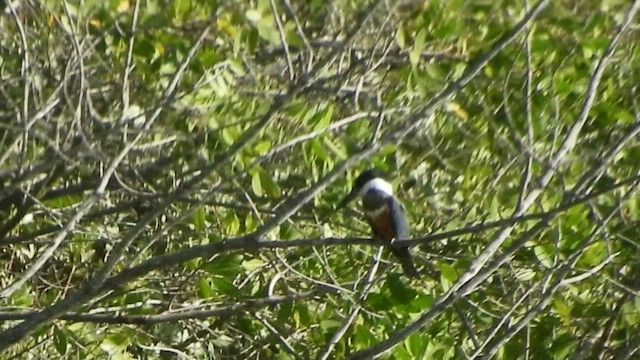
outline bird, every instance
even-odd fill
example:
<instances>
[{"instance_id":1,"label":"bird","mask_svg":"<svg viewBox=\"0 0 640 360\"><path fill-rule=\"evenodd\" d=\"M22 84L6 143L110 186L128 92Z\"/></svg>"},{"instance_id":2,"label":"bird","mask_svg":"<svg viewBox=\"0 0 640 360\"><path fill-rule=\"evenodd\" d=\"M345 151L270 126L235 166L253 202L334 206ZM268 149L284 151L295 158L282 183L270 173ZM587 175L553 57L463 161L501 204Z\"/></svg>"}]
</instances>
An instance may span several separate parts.
<instances>
[{"instance_id":1,"label":"bird","mask_svg":"<svg viewBox=\"0 0 640 360\"><path fill-rule=\"evenodd\" d=\"M343 208L350 202L359 197L361 198L363 212L375 238L390 246L388 247L392 253L399 261L405 275L418 279L420 276L413 262L409 247L392 246L395 240L409 238L410 229L407 218L405 209L401 202L394 196L392 185L385 178L385 174L380 168L371 168L364 171L357 177L351 190L337 206L337 210Z\"/></svg>"}]
</instances>

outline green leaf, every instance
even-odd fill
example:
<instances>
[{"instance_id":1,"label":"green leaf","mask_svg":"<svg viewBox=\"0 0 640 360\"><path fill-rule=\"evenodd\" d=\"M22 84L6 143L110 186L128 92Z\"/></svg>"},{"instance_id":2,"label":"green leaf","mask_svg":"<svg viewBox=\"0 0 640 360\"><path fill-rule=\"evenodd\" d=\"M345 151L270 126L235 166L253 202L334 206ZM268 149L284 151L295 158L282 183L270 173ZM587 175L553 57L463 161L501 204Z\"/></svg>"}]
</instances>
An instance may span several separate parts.
<instances>
[{"instance_id":1,"label":"green leaf","mask_svg":"<svg viewBox=\"0 0 640 360\"><path fill-rule=\"evenodd\" d=\"M369 346L378 342L378 339L372 331L372 327L360 324L357 324L354 329L354 336L357 341L353 344L357 349L361 349L365 347ZM360 323L363 320L360 318Z\"/></svg>"},{"instance_id":2,"label":"green leaf","mask_svg":"<svg viewBox=\"0 0 640 360\"><path fill-rule=\"evenodd\" d=\"M223 219L223 223L226 227L227 232L231 234L237 234L240 228L240 222L235 213L233 212L229 212Z\"/></svg>"},{"instance_id":3,"label":"green leaf","mask_svg":"<svg viewBox=\"0 0 640 360\"><path fill-rule=\"evenodd\" d=\"M212 278L211 281L213 285L219 292L220 293L224 295L230 295L235 296L240 295L241 292L239 290L233 283L228 280L224 278Z\"/></svg>"},{"instance_id":4,"label":"green leaf","mask_svg":"<svg viewBox=\"0 0 640 360\"><path fill-rule=\"evenodd\" d=\"M294 307L295 311L294 312L294 319L297 319L297 323L300 325L305 326L309 326L311 323L311 318L308 307L303 303L296 303Z\"/></svg>"},{"instance_id":5,"label":"green leaf","mask_svg":"<svg viewBox=\"0 0 640 360\"><path fill-rule=\"evenodd\" d=\"M242 270L241 264L243 259L243 256L239 254L229 254L225 255L221 255L213 260L209 264L204 265L204 270L210 274L219 276L224 277L232 277L240 273Z\"/></svg>"},{"instance_id":6,"label":"green leaf","mask_svg":"<svg viewBox=\"0 0 640 360\"><path fill-rule=\"evenodd\" d=\"M67 353L68 343L68 338L66 333L56 326L55 328L54 326L54 335L53 342L57 352L61 355L65 355Z\"/></svg>"},{"instance_id":7,"label":"green leaf","mask_svg":"<svg viewBox=\"0 0 640 360\"><path fill-rule=\"evenodd\" d=\"M258 223L254 217L254 213L252 212L247 212L244 223L245 231L249 231L248 232L252 231L256 229L258 225Z\"/></svg>"},{"instance_id":8,"label":"green leaf","mask_svg":"<svg viewBox=\"0 0 640 360\"><path fill-rule=\"evenodd\" d=\"M211 298L215 295L213 289L210 284L209 280L203 278L199 278L197 282L198 289L200 298L207 299L207 298Z\"/></svg>"},{"instance_id":9,"label":"green leaf","mask_svg":"<svg viewBox=\"0 0 640 360\"><path fill-rule=\"evenodd\" d=\"M280 226L279 232L281 239L286 240L292 239L299 238L301 234L296 228L297 227L290 225L292 224L285 223Z\"/></svg>"},{"instance_id":10,"label":"green leaf","mask_svg":"<svg viewBox=\"0 0 640 360\"><path fill-rule=\"evenodd\" d=\"M330 124L332 119L333 110L333 106L330 105L325 107L320 111L314 114L310 120L310 123L313 127L313 131L323 130L327 128Z\"/></svg>"},{"instance_id":11,"label":"green leaf","mask_svg":"<svg viewBox=\"0 0 640 360\"><path fill-rule=\"evenodd\" d=\"M425 70L426 72L429 76L430 77L435 80L441 80L444 78L444 74L441 68L438 64L434 63L429 63L425 65Z\"/></svg>"},{"instance_id":12,"label":"green leaf","mask_svg":"<svg viewBox=\"0 0 640 360\"><path fill-rule=\"evenodd\" d=\"M366 300L367 306L377 311L388 311L392 306L391 302L388 296L383 295L379 293L372 293L368 295Z\"/></svg>"},{"instance_id":13,"label":"green leaf","mask_svg":"<svg viewBox=\"0 0 640 360\"><path fill-rule=\"evenodd\" d=\"M324 320L320 322L320 327L325 331L331 331L334 329L338 328L343 324L339 321L335 320Z\"/></svg>"},{"instance_id":14,"label":"green leaf","mask_svg":"<svg viewBox=\"0 0 640 360\"><path fill-rule=\"evenodd\" d=\"M326 136L323 140L324 145L335 155L337 159L345 159L347 158L347 154L337 145L327 137Z\"/></svg>"},{"instance_id":15,"label":"green leaf","mask_svg":"<svg viewBox=\"0 0 640 360\"><path fill-rule=\"evenodd\" d=\"M220 131L220 138L223 143L228 146L232 145L235 141L235 139L231 132L229 128L225 128Z\"/></svg>"},{"instance_id":16,"label":"green leaf","mask_svg":"<svg viewBox=\"0 0 640 360\"><path fill-rule=\"evenodd\" d=\"M549 268L553 267L553 255L555 252L555 248L553 244L546 244L542 245L534 246L534 252L539 262L543 265Z\"/></svg>"},{"instance_id":17,"label":"green leaf","mask_svg":"<svg viewBox=\"0 0 640 360\"><path fill-rule=\"evenodd\" d=\"M156 49L155 44L151 40L142 38L137 40L134 44L133 51L134 55L150 59L154 56Z\"/></svg>"},{"instance_id":18,"label":"green leaf","mask_svg":"<svg viewBox=\"0 0 640 360\"><path fill-rule=\"evenodd\" d=\"M288 353L283 349L281 349L278 354L277 359L278 360L293 360L295 359L292 355Z\"/></svg>"},{"instance_id":19,"label":"green leaf","mask_svg":"<svg viewBox=\"0 0 640 360\"><path fill-rule=\"evenodd\" d=\"M442 286L445 291L449 289L453 283L458 279L458 275L454 267L447 263L442 262L438 264L438 269L440 270L441 274L440 278Z\"/></svg>"},{"instance_id":20,"label":"green leaf","mask_svg":"<svg viewBox=\"0 0 640 360\"><path fill-rule=\"evenodd\" d=\"M395 303L400 304L406 304L412 301L416 296L417 292L411 288L407 287L400 279L399 275L394 273L390 273L387 277L385 284L390 291L391 297Z\"/></svg>"},{"instance_id":21,"label":"green leaf","mask_svg":"<svg viewBox=\"0 0 640 360\"><path fill-rule=\"evenodd\" d=\"M409 55L410 62L414 66L420 62L425 43L426 37L426 31L424 28L419 30L415 37L414 45Z\"/></svg>"},{"instance_id":22,"label":"green leaf","mask_svg":"<svg viewBox=\"0 0 640 360\"><path fill-rule=\"evenodd\" d=\"M414 359L406 347L403 347L399 346L394 349L394 355L395 359L400 360L414 360Z\"/></svg>"},{"instance_id":23,"label":"green leaf","mask_svg":"<svg viewBox=\"0 0 640 360\"><path fill-rule=\"evenodd\" d=\"M234 343L234 339L224 334L220 336L216 336L212 341L215 346L222 348L228 347Z\"/></svg>"},{"instance_id":24,"label":"green leaf","mask_svg":"<svg viewBox=\"0 0 640 360\"><path fill-rule=\"evenodd\" d=\"M49 208L55 209L59 209L69 207L77 204L83 201L83 196L79 195L65 195L67 196L62 196L54 198L54 199L42 201Z\"/></svg>"},{"instance_id":25,"label":"green leaf","mask_svg":"<svg viewBox=\"0 0 640 360\"><path fill-rule=\"evenodd\" d=\"M280 197L281 193L281 189L278 185L269 174L261 170L260 175L260 180L264 190L267 192L268 196L275 198Z\"/></svg>"},{"instance_id":26,"label":"green leaf","mask_svg":"<svg viewBox=\"0 0 640 360\"><path fill-rule=\"evenodd\" d=\"M173 5L176 16L180 18L185 16L192 6L191 1L193 0L173 0Z\"/></svg>"},{"instance_id":27,"label":"green leaf","mask_svg":"<svg viewBox=\"0 0 640 360\"><path fill-rule=\"evenodd\" d=\"M556 313L562 317L566 317L565 318L570 316L571 309L567 303L562 299L558 298L555 298L553 302L553 308Z\"/></svg>"},{"instance_id":28,"label":"green leaf","mask_svg":"<svg viewBox=\"0 0 640 360\"><path fill-rule=\"evenodd\" d=\"M428 342L426 337L420 332L416 332L408 337L404 342L405 347L408 351L412 359L420 359L425 358Z\"/></svg>"},{"instance_id":29,"label":"green leaf","mask_svg":"<svg viewBox=\"0 0 640 360\"><path fill-rule=\"evenodd\" d=\"M607 248L606 244L602 241L599 241L592 244L587 247L580 258L578 262L578 267L585 267L589 268L594 267L600 264L608 257Z\"/></svg>"},{"instance_id":30,"label":"green leaf","mask_svg":"<svg viewBox=\"0 0 640 360\"><path fill-rule=\"evenodd\" d=\"M199 207L194 213L194 222L193 222L195 229L198 233L205 229L206 215L204 208L203 207Z\"/></svg>"},{"instance_id":31,"label":"green leaf","mask_svg":"<svg viewBox=\"0 0 640 360\"><path fill-rule=\"evenodd\" d=\"M553 342L550 349L550 354L554 354L553 359L566 359L569 355L573 353L578 343L573 335L567 334L565 333L554 336Z\"/></svg>"},{"instance_id":32,"label":"green leaf","mask_svg":"<svg viewBox=\"0 0 640 360\"><path fill-rule=\"evenodd\" d=\"M263 191L260 173L259 170L252 175L252 180L251 182L252 190L256 196L262 197L263 195Z\"/></svg>"},{"instance_id":33,"label":"green leaf","mask_svg":"<svg viewBox=\"0 0 640 360\"><path fill-rule=\"evenodd\" d=\"M397 31L396 32L395 40L398 45L400 49L404 49L406 46L406 39L407 35L405 30L403 26L399 26Z\"/></svg>"},{"instance_id":34,"label":"green leaf","mask_svg":"<svg viewBox=\"0 0 640 360\"><path fill-rule=\"evenodd\" d=\"M277 314L277 319L279 323L288 322L290 319L293 312L293 304L292 302L288 302L281 305L279 310Z\"/></svg>"},{"instance_id":35,"label":"green leaf","mask_svg":"<svg viewBox=\"0 0 640 360\"><path fill-rule=\"evenodd\" d=\"M271 141L259 141L261 142L257 142L253 148L253 149L257 154L262 155L266 153L271 149L272 143Z\"/></svg>"},{"instance_id":36,"label":"green leaf","mask_svg":"<svg viewBox=\"0 0 640 360\"><path fill-rule=\"evenodd\" d=\"M31 294L31 287L28 285L24 285L20 288L11 295L11 304L22 307L30 307L34 302L33 298Z\"/></svg>"},{"instance_id":37,"label":"green leaf","mask_svg":"<svg viewBox=\"0 0 640 360\"><path fill-rule=\"evenodd\" d=\"M131 340L124 332L116 332L118 333L113 333L109 335L104 339L100 345L101 349L110 354L114 354L120 352L126 348L126 346L130 344Z\"/></svg>"},{"instance_id":38,"label":"green leaf","mask_svg":"<svg viewBox=\"0 0 640 360\"><path fill-rule=\"evenodd\" d=\"M434 297L432 295L426 294L418 294L415 299L412 300L411 305L411 309L417 311L415 312L419 312L429 308L433 305L434 301Z\"/></svg>"},{"instance_id":39,"label":"green leaf","mask_svg":"<svg viewBox=\"0 0 640 360\"><path fill-rule=\"evenodd\" d=\"M274 23L271 18L264 18L257 22L255 25L258 32L259 36L268 42L273 45L280 45L280 39L278 31L276 28Z\"/></svg>"},{"instance_id":40,"label":"green leaf","mask_svg":"<svg viewBox=\"0 0 640 360\"><path fill-rule=\"evenodd\" d=\"M262 17L262 15L259 10L255 9L249 9L245 14L246 17L249 21L254 22L254 23L259 21Z\"/></svg>"},{"instance_id":41,"label":"green leaf","mask_svg":"<svg viewBox=\"0 0 640 360\"><path fill-rule=\"evenodd\" d=\"M262 267L266 264L265 261L255 258L257 259L252 259L247 261L243 261L242 263L242 267L248 272L250 272Z\"/></svg>"},{"instance_id":42,"label":"green leaf","mask_svg":"<svg viewBox=\"0 0 640 360\"><path fill-rule=\"evenodd\" d=\"M329 158L329 157L322 144L319 140L320 139L316 138L312 140L309 143L313 152L318 158L319 159L324 161L325 160Z\"/></svg>"}]
</instances>

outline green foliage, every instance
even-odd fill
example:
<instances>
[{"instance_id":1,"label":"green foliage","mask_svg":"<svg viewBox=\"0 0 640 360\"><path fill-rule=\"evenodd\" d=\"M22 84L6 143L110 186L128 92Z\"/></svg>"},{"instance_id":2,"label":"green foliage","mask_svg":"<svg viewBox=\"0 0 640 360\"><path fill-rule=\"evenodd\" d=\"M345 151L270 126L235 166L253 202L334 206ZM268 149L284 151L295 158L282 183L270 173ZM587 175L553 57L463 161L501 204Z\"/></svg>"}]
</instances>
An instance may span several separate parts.
<instances>
[{"instance_id":1,"label":"green foliage","mask_svg":"<svg viewBox=\"0 0 640 360\"><path fill-rule=\"evenodd\" d=\"M27 356L102 359L164 358L170 354L196 358L319 358L326 353L336 360L378 344L427 314L426 324L399 341L383 356L390 359L448 359L488 357L506 359L622 358L639 345L638 254L640 207L637 193L640 121L637 107L640 61L636 18L608 59L590 105L587 101L597 65L632 9L626 1L583 2L555 1L485 64L480 61L536 4L507 1L327 1L93 0L2 3L0 9L0 247L2 255L0 346L3 358ZM366 279L378 244L326 246L328 239L298 246L284 246L301 239L369 237L369 227L356 212L334 210L358 173L373 165L391 173L396 194L405 203L414 238L451 231L460 232L414 246L411 251L424 278L413 280L403 276L395 259L386 248L372 283ZM32 325L10 345L7 333ZM457 83L478 64L482 65L469 83ZM53 312L50 321L33 320L36 311ZM477 268L479 255L495 246L495 251ZM481 280L472 288L464 287L469 275ZM331 173L343 165L347 172Z\"/></svg>"}]
</instances>

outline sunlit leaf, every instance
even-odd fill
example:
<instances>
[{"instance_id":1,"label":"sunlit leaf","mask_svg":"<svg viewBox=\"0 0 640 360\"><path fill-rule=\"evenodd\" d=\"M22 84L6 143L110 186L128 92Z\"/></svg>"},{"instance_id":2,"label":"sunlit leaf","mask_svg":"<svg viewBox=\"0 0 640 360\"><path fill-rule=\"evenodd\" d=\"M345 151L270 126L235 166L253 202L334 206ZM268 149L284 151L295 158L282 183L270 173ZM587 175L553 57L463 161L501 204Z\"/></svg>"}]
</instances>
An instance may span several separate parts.
<instances>
[{"instance_id":1,"label":"sunlit leaf","mask_svg":"<svg viewBox=\"0 0 640 360\"><path fill-rule=\"evenodd\" d=\"M257 172L252 175L251 182L251 186L253 191L255 195L259 196L263 196L263 191L262 182L260 174L260 172Z\"/></svg>"},{"instance_id":2,"label":"sunlit leaf","mask_svg":"<svg viewBox=\"0 0 640 360\"><path fill-rule=\"evenodd\" d=\"M203 298L209 298L213 297L214 293L213 289L210 284L209 281L203 278L199 278L197 282L200 297Z\"/></svg>"},{"instance_id":3,"label":"sunlit leaf","mask_svg":"<svg viewBox=\"0 0 640 360\"><path fill-rule=\"evenodd\" d=\"M242 263L242 267L247 271L253 271L265 265L265 263L263 260L259 259L255 258L257 259L252 259L247 261L243 261Z\"/></svg>"},{"instance_id":4,"label":"sunlit leaf","mask_svg":"<svg viewBox=\"0 0 640 360\"><path fill-rule=\"evenodd\" d=\"M420 62L421 56L425 45L426 31L425 29L420 29L416 35L415 35L413 48L409 54L409 58L412 65L415 65Z\"/></svg>"}]
</instances>

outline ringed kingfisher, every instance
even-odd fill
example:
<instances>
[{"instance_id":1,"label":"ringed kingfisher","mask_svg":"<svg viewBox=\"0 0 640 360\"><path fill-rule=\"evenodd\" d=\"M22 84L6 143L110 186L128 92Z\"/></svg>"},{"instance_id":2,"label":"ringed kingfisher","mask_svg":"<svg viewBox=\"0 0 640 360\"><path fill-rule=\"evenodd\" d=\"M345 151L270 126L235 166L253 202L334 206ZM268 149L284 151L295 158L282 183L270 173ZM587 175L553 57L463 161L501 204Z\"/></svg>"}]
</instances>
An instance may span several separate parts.
<instances>
[{"instance_id":1,"label":"ringed kingfisher","mask_svg":"<svg viewBox=\"0 0 640 360\"><path fill-rule=\"evenodd\" d=\"M398 239L408 239L410 231L404 207L394 196L392 185L384 179L384 174L380 169L372 168L361 173L356 179L351 191L339 204L336 209L340 209L356 198L361 196L362 202L362 208L375 238L389 244ZM421 277L413 264L409 247L389 246L390 251L397 257L406 275L415 278Z\"/></svg>"}]
</instances>

